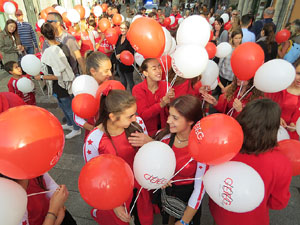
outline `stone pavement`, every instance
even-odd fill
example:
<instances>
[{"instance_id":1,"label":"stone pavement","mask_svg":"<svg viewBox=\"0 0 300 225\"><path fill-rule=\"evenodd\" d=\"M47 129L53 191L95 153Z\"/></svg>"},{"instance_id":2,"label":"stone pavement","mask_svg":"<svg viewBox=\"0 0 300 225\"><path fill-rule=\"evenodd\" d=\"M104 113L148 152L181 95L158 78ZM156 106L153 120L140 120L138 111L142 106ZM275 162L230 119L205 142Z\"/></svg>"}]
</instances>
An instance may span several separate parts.
<instances>
[{"instance_id":1,"label":"stone pavement","mask_svg":"<svg viewBox=\"0 0 300 225\"><path fill-rule=\"evenodd\" d=\"M49 172L58 184L66 184L70 194L66 206L76 220L78 225L96 225L97 223L93 221L90 215L90 211L91 207L86 204L81 197L78 188L78 179L80 171L84 164L82 153L82 151L84 132L82 132L82 135L66 141L63 154L60 160L54 168ZM271 225L295 225L300 224L300 180L299 176L293 178L290 189L292 195L288 206L284 210L278 211L270 211ZM59 119L61 120L63 116L62 112L58 107L55 99L54 98L43 95L37 82L35 80L37 102L38 106L44 107L55 115ZM203 201L201 225L210 225L214 223L208 209L207 200L207 195ZM7 91L7 83L10 77L7 73L0 71L0 91L2 92ZM156 214L154 222L155 225L160 225L161 223L160 216ZM137 74L135 74L135 82L139 82L139 78Z\"/></svg>"}]
</instances>

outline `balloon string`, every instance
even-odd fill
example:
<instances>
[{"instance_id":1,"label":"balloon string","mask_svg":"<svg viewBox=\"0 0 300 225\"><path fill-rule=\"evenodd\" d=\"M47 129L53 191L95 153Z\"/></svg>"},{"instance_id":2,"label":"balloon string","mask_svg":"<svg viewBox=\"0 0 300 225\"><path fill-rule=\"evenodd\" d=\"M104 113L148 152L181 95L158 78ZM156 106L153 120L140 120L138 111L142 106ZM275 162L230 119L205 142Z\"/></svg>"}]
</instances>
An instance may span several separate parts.
<instances>
[{"instance_id":1,"label":"balloon string","mask_svg":"<svg viewBox=\"0 0 300 225\"><path fill-rule=\"evenodd\" d=\"M169 91L168 82L168 58L166 55L166 67L165 71L167 84L167 93ZM170 86L170 88L171 88L171 87Z\"/></svg>"},{"instance_id":2,"label":"balloon string","mask_svg":"<svg viewBox=\"0 0 300 225\"><path fill-rule=\"evenodd\" d=\"M173 178L179 173L192 161L193 161L193 158L189 158L191 159L180 169L169 179L171 180ZM158 192L156 191L160 188L156 189L153 193L154 194L156 192Z\"/></svg>"},{"instance_id":3,"label":"balloon string","mask_svg":"<svg viewBox=\"0 0 300 225\"><path fill-rule=\"evenodd\" d=\"M128 212L126 206L126 202L124 202L124 205L126 214L128 214Z\"/></svg>"},{"instance_id":4,"label":"balloon string","mask_svg":"<svg viewBox=\"0 0 300 225\"><path fill-rule=\"evenodd\" d=\"M204 108L205 100L203 98L202 105L202 111ZM205 87L205 91L207 91L207 87Z\"/></svg>"},{"instance_id":5,"label":"balloon string","mask_svg":"<svg viewBox=\"0 0 300 225\"><path fill-rule=\"evenodd\" d=\"M132 65L135 70L140 76L142 79L143 81L145 79L144 75L140 73L136 66L133 64Z\"/></svg>"},{"instance_id":6,"label":"balloon string","mask_svg":"<svg viewBox=\"0 0 300 225\"><path fill-rule=\"evenodd\" d=\"M239 96L243 87L243 81L241 81L240 89L239 90L237 96L238 99L239 97Z\"/></svg>"},{"instance_id":7,"label":"balloon string","mask_svg":"<svg viewBox=\"0 0 300 225\"><path fill-rule=\"evenodd\" d=\"M239 100L241 101L242 99L246 97L249 92L256 86L252 85L241 97ZM231 108L228 112L227 115L231 114L229 115L232 116L234 109L235 108Z\"/></svg>"},{"instance_id":8,"label":"balloon string","mask_svg":"<svg viewBox=\"0 0 300 225\"><path fill-rule=\"evenodd\" d=\"M57 190L55 189L47 191L46 191L35 193L33 193L26 196L28 197L33 196L46 193L53 192Z\"/></svg>"},{"instance_id":9,"label":"balloon string","mask_svg":"<svg viewBox=\"0 0 300 225\"><path fill-rule=\"evenodd\" d=\"M168 93L169 89L168 83L168 79L167 70L166 71L167 65L165 69L165 66L163 62L162 57L162 55L160 58L161 64L166 75L167 90L167 94Z\"/></svg>"},{"instance_id":10,"label":"balloon string","mask_svg":"<svg viewBox=\"0 0 300 225\"><path fill-rule=\"evenodd\" d=\"M172 88L177 78L177 74L176 73L173 79L170 84L170 88Z\"/></svg>"},{"instance_id":11,"label":"balloon string","mask_svg":"<svg viewBox=\"0 0 300 225\"><path fill-rule=\"evenodd\" d=\"M201 177L196 178L182 179L171 181L171 183L179 182L184 181L188 181L201 180L202 179L202 175Z\"/></svg>"},{"instance_id":12,"label":"balloon string","mask_svg":"<svg viewBox=\"0 0 300 225\"><path fill-rule=\"evenodd\" d=\"M143 188L144 187L141 187L135 199L131 209L130 211L130 215L132 213L133 209L135 206L137 200Z\"/></svg>"}]
</instances>

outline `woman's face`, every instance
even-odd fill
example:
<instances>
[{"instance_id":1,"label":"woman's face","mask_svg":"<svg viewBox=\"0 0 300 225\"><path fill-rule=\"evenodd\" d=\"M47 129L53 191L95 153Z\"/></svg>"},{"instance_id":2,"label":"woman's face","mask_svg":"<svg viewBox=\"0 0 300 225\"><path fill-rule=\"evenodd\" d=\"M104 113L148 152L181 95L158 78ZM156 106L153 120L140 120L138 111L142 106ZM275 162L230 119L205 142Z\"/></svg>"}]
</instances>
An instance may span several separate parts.
<instances>
[{"instance_id":1,"label":"woman's face","mask_svg":"<svg viewBox=\"0 0 300 225\"><path fill-rule=\"evenodd\" d=\"M191 129L191 126L193 122L189 121L187 121L185 117L180 114L176 109L175 107L170 107L169 112L169 114L167 122L169 125L171 134L172 133L180 133L186 131L187 129Z\"/></svg>"},{"instance_id":2,"label":"woman's face","mask_svg":"<svg viewBox=\"0 0 300 225\"><path fill-rule=\"evenodd\" d=\"M147 71L144 71L143 74L148 78L146 79L151 79L153 81L160 81L162 78L162 71L161 66L158 60L154 59L156 60L150 60L147 65L148 66Z\"/></svg>"},{"instance_id":3,"label":"woman's face","mask_svg":"<svg viewBox=\"0 0 300 225\"><path fill-rule=\"evenodd\" d=\"M124 110L121 114L117 115L114 115L112 119L111 119L115 126L122 128L128 128L132 122L136 121L136 115L137 106L135 102L132 106Z\"/></svg>"},{"instance_id":4,"label":"woman's face","mask_svg":"<svg viewBox=\"0 0 300 225\"><path fill-rule=\"evenodd\" d=\"M15 23L12 23L8 24L7 28L9 33L13 33L16 29L16 24Z\"/></svg>"},{"instance_id":5,"label":"woman's face","mask_svg":"<svg viewBox=\"0 0 300 225\"><path fill-rule=\"evenodd\" d=\"M127 26L124 24L122 24L120 25L121 35L126 35L128 30Z\"/></svg>"},{"instance_id":6,"label":"woman's face","mask_svg":"<svg viewBox=\"0 0 300 225\"><path fill-rule=\"evenodd\" d=\"M241 86L241 84L242 82L244 87L248 85L249 84L249 80L245 81L243 81L237 78L237 86Z\"/></svg>"},{"instance_id":7,"label":"woman's face","mask_svg":"<svg viewBox=\"0 0 300 225\"><path fill-rule=\"evenodd\" d=\"M99 85L110 78L112 75L111 71L112 65L110 60L103 60L105 61L101 62L98 68L98 70L96 70L93 68L91 68L90 72L91 74L95 79L98 83Z\"/></svg>"},{"instance_id":8,"label":"woman's face","mask_svg":"<svg viewBox=\"0 0 300 225\"><path fill-rule=\"evenodd\" d=\"M221 24L217 21L214 22L214 27L216 31L220 31L221 27Z\"/></svg>"},{"instance_id":9,"label":"woman's face","mask_svg":"<svg viewBox=\"0 0 300 225\"><path fill-rule=\"evenodd\" d=\"M300 88L300 66L299 64L296 68L296 75L294 83L297 88Z\"/></svg>"},{"instance_id":10,"label":"woman's face","mask_svg":"<svg viewBox=\"0 0 300 225\"><path fill-rule=\"evenodd\" d=\"M236 34L233 38L232 42L234 46L237 46L241 44L242 40L242 35L240 34Z\"/></svg>"}]
</instances>

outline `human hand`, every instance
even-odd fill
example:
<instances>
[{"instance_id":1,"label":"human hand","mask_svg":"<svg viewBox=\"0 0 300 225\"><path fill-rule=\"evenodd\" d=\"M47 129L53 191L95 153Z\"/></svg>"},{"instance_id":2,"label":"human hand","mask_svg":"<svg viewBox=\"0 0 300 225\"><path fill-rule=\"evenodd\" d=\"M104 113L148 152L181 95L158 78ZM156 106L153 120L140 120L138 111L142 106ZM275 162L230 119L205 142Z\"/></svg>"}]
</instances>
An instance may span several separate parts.
<instances>
[{"instance_id":1,"label":"human hand","mask_svg":"<svg viewBox=\"0 0 300 225\"><path fill-rule=\"evenodd\" d=\"M119 61L120 57L120 54L116 55L116 57Z\"/></svg>"},{"instance_id":2,"label":"human hand","mask_svg":"<svg viewBox=\"0 0 300 225\"><path fill-rule=\"evenodd\" d=\"M204 94L208 93L210 90L211 92L211 90L210 86L206 85L202 86L199 88L199 93Z\"/></svg>"},{"instance_id":3,"label":"human hand","mask_svg":"<svg viewBox=\"0 0 300 225\"><path fill-rule=\"evenodd\" d=\"M284 127L285 129L287 126L287 124L283 118L280 118L280 125Z\"/></svg>"},{"instance_id":4,"label":"human hand","mask_svg":"<svg viewBox=\"0 0 300 225\"><path fill-rule=\"evenodd\" d=\"M131 219L130 215L127 213L124 206L120 206L113 209L113 210L117 217L124 222L129 223Z\"/></svg>"},{"instance_id":5,"label":"human hand","mask_svg":"<svg viewBox=\"0 0 300 225\"><path fill-rule=\"evenodd\" d=\"M37 75L33 77L35 78L33 79L37 80L41 80L41 75Z\"/></svg>"},{"instance_id":6,"label":"human hand","mask_svg":"<svg viewBox=\"0 0 300 225\"><path fill-rule=\"evenodd\" d=\"M134 147L140 147L147 143L151 141L153 141L153 139L147 135L143 133L135 132L136 133L132 133L130 137L128 139L129 143Z\"/></svg>"},{"instance_id":7,"label":"human hand","mask_svg":"<svg viewBox=\"0 0 300 225\"><path fill-rule=\"evenodd\" d=\"M172 180L171 180L169 181L167 181L169 182L160 188L163 189L164 189L168 187L172 187Z\"/></svg>"},{"instance_id":8,"label":"human hand","mask_svg":"<svg viewBox=\"0 0 300 225\"><path fill-rule=\"evenodd\" d=\"M65 215L65 211L66 209L64 205L63 207L59 209L57 216L57 219L55 221L55 225L61 225L61 224L64 219Z\"/></svg>"},{"instance_id":9,"label":"human hand","mask_svg":"<svg viewBox=\"0 0 300 225\"><path fill-rule=\"evenodd\" d=\"M203 99L210 104L215 105L213 106L217 105L218 101L211 95L207 93L203 94L202 95Z\"/></svg>"},{"instance_id":10,"label":"human hand","mask_svg":"<svg viewBox=\"0 0 300 225\"><path fill-rule=\"evenodd\" d=\"M68 197L69 193L65 185L60 185L60 189L59 187L54 193L50 199L49 210L51 212L55 213L57 215L60 208L64 207L64 203L65 203Z\"/></svg>"},{"instance_id":11,"label":"human hand","mask_svg":"<svg viewBox=\"0 0 300 225\"><path fill-rule=\"evenodd\" d=\"M292 132L296 131L296 125L294 123L290 123L288 127L287 125L287 131L288 129L291 133Z\"/></svg>"},{"instance_id":12,"label":"human hand","mask_svg":"<svg viewBox=\"0 0 300 225\"><path fill-rule=\"evenodd\" d=\"M237 112L241 112L243 108L242 102L238 99L236 98L235 100L234 98L233 107Z\"/></svg>"}]
</instances>

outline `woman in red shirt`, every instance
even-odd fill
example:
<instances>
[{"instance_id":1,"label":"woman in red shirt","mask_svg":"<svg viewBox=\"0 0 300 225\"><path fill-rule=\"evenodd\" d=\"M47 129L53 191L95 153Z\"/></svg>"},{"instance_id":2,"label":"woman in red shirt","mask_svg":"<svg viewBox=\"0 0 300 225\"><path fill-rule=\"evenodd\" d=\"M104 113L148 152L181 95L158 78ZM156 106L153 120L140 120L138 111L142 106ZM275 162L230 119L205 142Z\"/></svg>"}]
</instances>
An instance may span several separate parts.
<instances>
[{"instance_id":1,"label":"woman in red shirt","mask_svg":"<svg viewBox=\"0 0 300 225\"><path fill-rule=\"evenodd\" d=\"M175 95L173 89L170 89L167 93L167 82L161 81L162 77L162 73L161 66L158 60L154 58L149 58L144 60L141 66L141 72L147 77L144 81L138 84L133 88L132 93L137 99L137 110L138 114L145 122L148 131L150 136L152 136L160 129L165 127L168 113L166 106Z\"/></svg>"},{"instance_id":2,"label":"woman in red shirt","mask_svg":"<svg viewBox=\"0 0 300 225\"><path fill-rule=\"evenodd\" d=\"M280 92L266 95L269 97L280 105L282 113L281 114L281 125L287 129L291 138L299 140L299 136L296 131L295 126L296 128L296 123L300 116L300 59L298 59L294 64L294 65L296 69L296 76L294 82L286 89Z\"/></svg>"},{"instance_id":3,"label":"woman in red shirt","mask_svg":"<svg viewBox=\"0 0 300 225\"><path fill-rule=\"evenodd\" d=\"M235 225L239 224L248 225L269 225L269 209L279 210L285 208L288 204L290 196L289 188L292 176L292 170L290 161L277 150L277 134L280 124L280 116L281 112L278 104L269 99L257 99L247 104L246 106L236 119L242 127L244 135L244 140L242 148L239 154L231 160L242 162L250 166L258 172L264 182L265 190L265 195L263 200L259 206L250 212L240 213L231 212L224 209L219 206L210 199L209 204L211 213L217 225Z\"/></svg>"},{"instance_id":4,"label":"woman in red shirt","mask_svg":"<svg viewBox=\"0 0 300 225\"><path fill-rule=\"evenodd\" d=\"M134 157L137 151L128 141L128 137L135 132L143 133L146 130L142 120L135 115L137 106L135 98L126 91L120 90L112 90L108 89L104 90L103 95L101 98L99 113L100 117L96 123L96 127L88 136L85 143L83 153L86 162L95 157L101 154L114 154L124 159L132 169L133 165ZM91 213L94 219L101 225L123 225L128 224L130 220L130 215L126 212L129 212L131 203L136 197L131 196L126 202L126 210L123 204L111 210L105 210L93 209ZM141 193L137 201L137 210L133 210L135 217L136 224L147 225L152 225L153 219L153 211L149 193L146 189L142 189ZM133 192L141 188L136 181Z\"/></svg>"},{"instance_id":5,"label":"woman in red shirt","mask_svg":"<svg viewBox=\"0 0 300 225\"><path fill-rule=\"evenodd\" d=\"M260 91L254 87L249 93L247 93L245 97L241 100L240 99L253 85L253 78L248 81L242 81L235 77L234 77L233 81L228 88L224 94L220 95L219 99L217 100L211 95L204 93L203 96L204 100L213 105L217 111L227 114L233 107L233 112L228 114L234 117L235 117L240 113L247 103L253 100L258 98L262 98L264 96L263 92ZM242 88L240 92L241 82L243 82Z\"/></svg>"},{"instance_id":6,"label":"woman in red shirt","mask_svg":"<svg viewBox=\"0 0 300 225\"><path fill-rule=\"evenodd\" d=\"M179 171L191 158L188 149L188 139L193 126L202 118L202 109L201 102L195 97L191 95L185 95L177 98L170 103L169 115L166 128L157 134L155 138L156 140L160 140L165 143L170 145L175 153L176 161L176 168L175 172ZM191 180L180 181L173 184L172 187L168 187L166 191L167 193L178 198L187 204L187 206L181 219L174 223L177 225L188 224L192 221L195 224L200 224L201 210L198 210L200 206L204 193L204 188L201 179L198 179L204 174L208 167L205 164L199 163L193 160L171 180L177 180L199 178L195 181ZM168 224L168 222L172 221L168 214L163 214L164 224Z\"/></svg>"}]
</instances>

